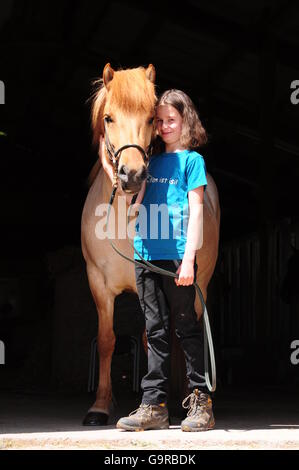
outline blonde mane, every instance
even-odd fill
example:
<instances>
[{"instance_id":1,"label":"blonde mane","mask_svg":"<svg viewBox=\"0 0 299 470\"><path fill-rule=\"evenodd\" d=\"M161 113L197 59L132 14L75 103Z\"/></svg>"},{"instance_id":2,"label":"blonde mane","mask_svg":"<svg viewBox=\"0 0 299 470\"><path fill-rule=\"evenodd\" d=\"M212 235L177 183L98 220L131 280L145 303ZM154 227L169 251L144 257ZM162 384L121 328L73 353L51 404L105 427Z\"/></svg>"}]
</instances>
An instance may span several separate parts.
<instances>
[{"instance_id":1,"label":"blonde mane","mask_svg":"<svg viewBox=\"0 0 299 470\"><path fill-rule=\"evenodd\" d=\"M103 111L108 96L112 107L128 114L135 114L141 111L148 112L155 107L156 99L154 84L146 78L146 70L143 66L133 69L119 70L114 73L113 78L106 88L104 85L103 79L97 80L92 84L97 88L92 97L92 102L91 123L93 134L92 144L98 150L100 135L104 135L103 116ZM90 186L96 177L101 167L101 164L98 158L89 175L88 180Z\"/></svg>"}]
</instances>

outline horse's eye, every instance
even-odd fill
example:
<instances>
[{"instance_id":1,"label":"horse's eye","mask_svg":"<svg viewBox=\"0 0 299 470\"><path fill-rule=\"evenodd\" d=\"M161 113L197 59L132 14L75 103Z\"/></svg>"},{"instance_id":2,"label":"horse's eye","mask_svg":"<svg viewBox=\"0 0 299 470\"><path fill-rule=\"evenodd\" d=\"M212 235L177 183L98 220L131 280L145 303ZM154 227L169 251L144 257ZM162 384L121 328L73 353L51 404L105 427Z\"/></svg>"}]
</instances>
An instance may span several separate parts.
<instances>
[{"instance_id":1,"label":"horse's eye","mask_svg":"<svg viewBox=\"0 0 299 470\"><path fill-rule=\"evenodd\" d=\"M154 119L154 117L151 117L150 119L149 117L148 124L152 125L151 124L153 123Z\"/></svg>"},{"instance_id":2,"label":"horse's eye","mask_svg":"<svg viewBox=\"0 0 299 470\"><path fill-rule=\"evenodd\" d=\"M108 123L112 123L113 122L112 118L108 115L104 117L105 122Z\"/></svg>"}]
</instances>

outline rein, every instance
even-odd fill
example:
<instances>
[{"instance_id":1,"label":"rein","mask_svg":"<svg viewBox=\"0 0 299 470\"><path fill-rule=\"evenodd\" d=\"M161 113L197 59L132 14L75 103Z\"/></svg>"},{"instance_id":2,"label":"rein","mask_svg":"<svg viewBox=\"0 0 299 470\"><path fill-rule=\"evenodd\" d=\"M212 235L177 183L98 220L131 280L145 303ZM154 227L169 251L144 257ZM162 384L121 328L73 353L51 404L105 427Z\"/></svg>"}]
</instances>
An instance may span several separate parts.
<instances>
[{"instance_id":1,"label":"rein","mask_svg":"<svg viewBox=\"0 0 299 470\"><path fill-rule=\"evenodd\" d=\"M214 392L216 389L216 370L215 357L212 337L208 315L207 309L204 300L201 290L197 283L194 280L193 284L198 294L203 308L204 330L204 354L205 376L206 384L209 391ZM129 244L132 246L134 251L139 257L142 262L130 258L119 251L110 239L108 234L108 240L115 252L128 261L138 266L144 267L144 263L150 271L171 277L178 278L178 274L158 267L145 260L135 247L133 243L128 239ZM116 175L116 184L113 188L108 207L106 223L107 233L109 234L108 226L110 213L117 189L117 172ZM141 147L133 145L122 146L114 155L118 155L121 150L128 147L137 147L140 151ZM138 194L135 194L132 199L128 213L128 219L131 208L135 202ZM212 383L210 382L209 369L209 356L210 359L212 379ZM146 154L142 148L143 155L147 155ZM107 149L109 153L108 147Z\"/></svg>"}]
</instances>

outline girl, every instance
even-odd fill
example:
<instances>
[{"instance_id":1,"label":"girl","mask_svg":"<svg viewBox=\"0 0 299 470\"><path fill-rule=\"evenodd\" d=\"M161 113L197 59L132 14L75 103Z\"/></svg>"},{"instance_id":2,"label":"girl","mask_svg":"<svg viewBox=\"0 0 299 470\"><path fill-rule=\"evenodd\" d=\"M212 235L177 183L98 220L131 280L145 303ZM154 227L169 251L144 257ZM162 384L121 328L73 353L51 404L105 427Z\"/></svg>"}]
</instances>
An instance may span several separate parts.
<instances>
[{"instance_id":1,"label":"girl","mask_svg":"<svg viewBox=\"0 0 299 470\"><path fill-rule=\"evenodd\" d=\"M117 428L128 430L162 429L169 427L167 403L170 360L169 339L171 310L175 319L175 332L181 342L185 357L190 394L183 402L183 407L189 408L188 416L181 424L182 431L199 431L214 428L214 421L211 399L207 392L204 374L202 328L202 322L198 320L194 309L195 289L192 284L196 276L196 250L201 247L201 242L204 189L207 183L204 159L194 149L207 142L207 137L191 99L182 91L173 89L164 92L158 101L156 111L156 129L155 152L149 163L147 180L138 195L136 202L139 209L134 246L144 258L159 267L177 273L179 277L173 278L149 271L147 266L135 266L136 282L141 307L145 315L148 347L148 371L142 380L141 386L143 391L142 403L136 411L118 421ZM134 258L141 261L135 252Z\"/></svg>"}]
</instances>

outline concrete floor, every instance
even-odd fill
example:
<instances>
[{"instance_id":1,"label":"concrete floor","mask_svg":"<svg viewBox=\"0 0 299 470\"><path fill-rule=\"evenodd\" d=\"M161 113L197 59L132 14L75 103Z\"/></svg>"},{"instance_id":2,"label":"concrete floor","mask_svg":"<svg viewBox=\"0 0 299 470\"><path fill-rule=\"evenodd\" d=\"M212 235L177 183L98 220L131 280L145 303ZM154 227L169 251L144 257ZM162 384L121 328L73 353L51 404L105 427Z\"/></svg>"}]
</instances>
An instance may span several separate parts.
<instances>
[{"instance_id":1,"label":"concrete floor","mask_svg":"<svg viewBox=\"0 0 299 470\"><path fill-rule=\"evenodd\" d=\"M180 417L172 417L170 430L158 430L135 433L122 431L115 429L115 424L119 417L126 415L138 406L140 397L132 393L125 396L118 396L118 403L111 416L107 427L82 427L81 422L88 408L93 403L93 396L89 394L76 395L69 393L16 392L0 391L0 449L103 449L107 450L130 449L238 449L299 449L299 395L295 390L287 391L269 387L258 392L254 390L229 390L217 392L213 400L216 425L215 430L199 433L183 433L180 429Z\"/></svg>"}]
</instances>

